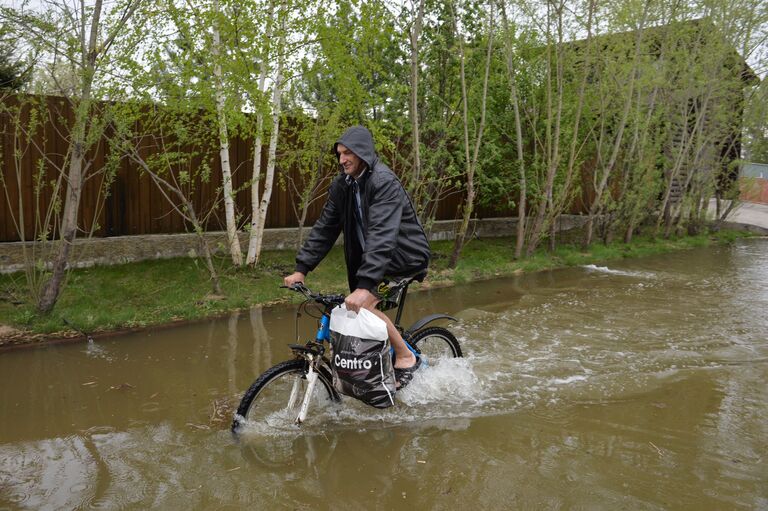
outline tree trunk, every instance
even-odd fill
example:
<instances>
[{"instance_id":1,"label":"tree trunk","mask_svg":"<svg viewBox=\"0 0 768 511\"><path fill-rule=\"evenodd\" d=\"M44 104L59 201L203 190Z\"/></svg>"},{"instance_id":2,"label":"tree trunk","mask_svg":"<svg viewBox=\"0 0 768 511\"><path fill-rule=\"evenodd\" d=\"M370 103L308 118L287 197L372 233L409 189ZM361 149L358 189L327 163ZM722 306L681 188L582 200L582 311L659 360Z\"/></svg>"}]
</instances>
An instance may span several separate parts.
<instances>
[{"instance_id":1,"label":"tree trunk","mask_svg":"<svg viewBox=\"0 0 768 511\"><path fill-rule=\"evenodd\" d=\"M236 221L234 195L232 183L232 175L229 156L229 143L224 88L221 64L221 47L219 27L217 18L213 24L213 42L212 53L214 60L214 73L216 106L219 128L219 152L222 174L227 238L232 261L235 266L242 266L243 262ZM214 0L214 16L219 17L219 1Z\"/></svg>"},{"instance_id":2,"label":"tree trunk","mask_svg":"<svg viewBox=\"0 0 768 511\"><path fill-rule=\"evenodd\" d=\"M261 224L261 212L260 207L261 197L259 189L259 184L261 180L261 163L263 123L263 114L257 113L257 134L254 141L254 154L251 185L251 222L249 236L249 245L246 263L249 265L254 265L257 258L256 251L256 232Z\"/></svg>"},{"instance_id":3,"label":"tree trunk","mask_svg":"<svg viewBox=\"0 0 768 511\"><path fill-rule=\"evenodd\" d=\"M493 17L492 5L488 23L488 43L485 66L483 89L481 100L481 117L475 137L474 153L470 156L468 100L465 71L465 59L462 35L459 36L460 54L460 71L462 95L465 151L467 178L467 193L463 208L463 218L455 239L453 251L447 268L454 269L458 262L466 237L471 216L473 212L476 192L474 184L474 180L485 123L488 85L491 63L493 40Z\"/></svg>"},{"instance_id":4,"label":"tree trunk","mask_svg":"<svg viewBox=\"0 0 768 511\"><path fill-rule=\"evenodd\" d=\"M627 244L631 243L633 237L634 229L634 225L630 222L626 229L624 237L624 243L628 243Z\"/></svg>"},{"instance_id":5,"label":"tree trunk","mask_svg":"<svg viewBox=\"0 0 768 511\"><path fill-rule=\"evenodd\" d=\"M297 251L302 247L306 220L308 215L308 211L311 204L317 196L323 179L324 171L325 173L322 157L317 157L317 172L312 174L311 180L307 183L302 191L296 193L300 198L300 209L294 208L298 221L298 234L296 247Z\"/></svg>"},{"instance_id":6,"label":"tree trunk","mask_svg":"<svg viewBox=\"0 0 768 511\"><path fill-rule=\"evenodd\" d=\"M276 159L276 149L279 133L283 79L282 73L283 69L282 57L280 57L277 68L274 86L272 103L272 129L269 146L264 191L260 200L256 222L252 222L251 234L248 258L249 264L256 265L259 260L262 247L264 228L267 212L271 199L274 178Z\"/></svg>"},{"instance_id":7,"label":"tree trunk","mask_svg":"<svg viewBox=\"0 0 768 511\"><path fill-rule=\"evenodd\" d=\"M422 27L422 23L424 10L424 0L420 0L417 15L410 33L411 53L411 103L410 114L412 127L413 153L413 173L411 185L410 187L415 210L420 211L422 198L420 144L420 131L418 101L419 71L419 39Z\"/></svg>"},{"instance_id":8,"label":"tree trunk","mask_svg":"<svg viewBox=\"0 0 768 511\"><path fill-rule=\"evenodd\" d=\"M220 284L220 280L213 262L213 258L208 244L204 236L204 231L202 225L197 217L192 203L180 190L176 189L175 191L185 205L187 212L199 241L202 250L205 263L210 276L213 293L220 296L224 294Z\"/></svg>"},{"instance_id":9,"label":"tree trunk","mask_svg":"<svg viewBox=\"0 0 768 511\"><path fill-rule=\"evenodd\" d=\"M258 184L260 177L260 168L262 139L261 141L263 117L259 113L257 142L255 146L259 149L259 154L254 163L254 179L252 191L252 214L248 256L247 260L249 265L258 265L262 247L264 228L268 207L270 203L274 178L277 142L279 135L279 123L281 112L281 105L283 81L283 55L279 53L284 51L285 13L279 13L281 20L280 35L277 50L279 54L273 89L271 111L272 109L272 129L269 146L264 191L259 198ZM260 88L263 92L265 83L266 71L265 59L262 63L260 82ZM255 167L258 162L259 168Z\"/></svg>"},{"instance_id":10,"label":"tree trunk","mask_svg":"<svg viewBox=\"0 0 768 511\"><path fill-rule=\"evenodd\" d=\"M455 237L453 250L447 268L454 269L457 265L465 240L474 202L474 169L470 156L469 126L465 69L465 58L463 48L463 41L460 41L460 72L463 110L463 119L466 174L466 195L462 211L462 220Z\"/></svg>"},{"instance_id":11,"label":"tree trunk","mask_svg":"<svg viewBox=\"0 0 768 511\"><path fill-rule=\"evenodd\" d=\"M308 207L303 207L299 221L298 230L297 243L296 247L297 251L302 247L305 227L304 227L306 220L307 215Z\"/></svg>"},{"instance_id":12,"label":"tree trunk","mask_svg":"<svg viewBox=\"0 0 768 511\"><path fill-rule=\"evenodd\" d=\"M254 141L254 161L252 171L252 177L250 185L251 189L251 222L249 236L249 247L246 262L249 265L254 265L257 258L256 249L257 242L255 241L257 227L262 223L260 216L261 212L260 208L261 198L259 188L259 184L261 180L261 159L263 144L263 133L264 115L259 107L256 114L256 133ZM271 49L272 27L271 17L267 22L264 53L261 59L260 66L259 84L258 86L259 96L263 95L266 89L266 80L268 72L268 61Z\"/></svg>"},{"instance_id":13,"label":"tree trunk","mask_svg":"<svg viewBox=\"0 0 768 511\"><path fill-rule=\"evenodd\" d=\"M519 182L518 207L518 215L514 259L521 259L525 242L526 222L527 179L524 156L522 127L516 79L516 72L514 62L514 56L509 33L510 28L505 7L505 2L501 0L500 5L507 40L506 55L506 64L510 88L510 102L513 106L515 127L515 136L517 153Z\"/></svg>"},{"instance_id":14,"label":"tree trunk","mask_svg":"<svg viewBox=\"0 0 768 511\"><path fill-rule=\"evenodd\" d=\"M547 172L543 194L539 202L526 251L526 256L531 256L537 247L547 224L547 213L548 205L552 204L554 181L560 162L560 146L561 124L563 104L563 39L562 12L564 8L564 2L560 2L556 7L557 19L556 68L556 76L555 81L557 89L556 105L553 113L551 75L551 50L552 44L549 32L547 36L547 109L546 150ZM549 3L547 9L548 21L551 14ZM547 21L548 33L551 22Z\"/></svg>"},{"instance_id":15,"label":"tree trunk","mask_svg":"<svg viewBox=\"0 0 768 511\"><path fill-rule=\"evenodd\" d=\"M63 216L60 228L59 250L53 263L52 274L49 280L44 284L38 306L38 310L45 313L50 312L57 302L69 260L71 249L76 237L78 220L78 212L83 180L82 172L84 155L84 146L83 137L73 143L73 149L68 172L68 181ZM79 120L75 128L76 132L81 131L79 124L84 124L85 120L80 111L77 116ZM89 108L86 102L82 102L80 110Z\"/></svg>"},{"instance_id":16,"label":"tree trunk","mask_svg":"<svg viewBox=\"0 0 768 511\"><path fill-rule=\"evenodd\" d=\"M81 80L82 88L75 116L75 122L72 130L71 149L63 216L60 228L59 250L53 262L52 274L50 278L43 286L37 307L40 312L48 313L52 310L58 299L68 264L72 246L76 237L78 225L78 212L84 178L83 167L88 137L88 120L91 113L91 102L92 86L96 68L98 38L102 5L102 0L95 0L92 23L90 29L89 40L86 45L84 29L81 33L82 59L83 67Z\"/></svg>"}]
</instances>

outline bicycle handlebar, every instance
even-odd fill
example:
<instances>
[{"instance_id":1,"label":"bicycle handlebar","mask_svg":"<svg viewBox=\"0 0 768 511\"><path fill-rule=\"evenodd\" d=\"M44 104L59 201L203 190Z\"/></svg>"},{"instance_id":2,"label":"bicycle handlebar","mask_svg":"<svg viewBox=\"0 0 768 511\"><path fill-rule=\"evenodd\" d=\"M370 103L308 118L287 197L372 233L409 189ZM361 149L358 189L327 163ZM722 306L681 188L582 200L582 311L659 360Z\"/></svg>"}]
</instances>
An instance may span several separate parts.
<instances>
[{"instance_id":1,"label":"bicycle handlebar","mask_svg":"<svg viewBox=\"0 0 768 511\"><path fill-rule=\"evenodd\" d=\"M340 294L328 294L314 293L301 282L297 282L289 286L279 286L302 294L309 300L312 300L327 306L335 306L344 303L345 296Z\"/></svg>"}]
</instances>

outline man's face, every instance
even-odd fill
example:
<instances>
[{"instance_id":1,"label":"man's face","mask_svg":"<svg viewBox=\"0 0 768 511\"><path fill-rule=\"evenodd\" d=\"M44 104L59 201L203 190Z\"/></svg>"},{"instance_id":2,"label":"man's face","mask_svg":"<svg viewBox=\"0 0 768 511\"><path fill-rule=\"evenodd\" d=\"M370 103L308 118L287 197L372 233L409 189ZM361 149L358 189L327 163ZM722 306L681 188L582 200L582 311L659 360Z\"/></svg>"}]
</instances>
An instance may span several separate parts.
<instances>
[{"instance_id":1,"label":"man's face","mask_svg":"<svg viewBox=\"0 0 768 511\"><path fill-rule=\"evenodd\" d=\"M339 162L343 169L345 174L353 178L357 178L365 168L366 165L363 160L356 155L348 148L342 144L338 144L336 149L339 155Z\"/></svg>"}]
</instances>

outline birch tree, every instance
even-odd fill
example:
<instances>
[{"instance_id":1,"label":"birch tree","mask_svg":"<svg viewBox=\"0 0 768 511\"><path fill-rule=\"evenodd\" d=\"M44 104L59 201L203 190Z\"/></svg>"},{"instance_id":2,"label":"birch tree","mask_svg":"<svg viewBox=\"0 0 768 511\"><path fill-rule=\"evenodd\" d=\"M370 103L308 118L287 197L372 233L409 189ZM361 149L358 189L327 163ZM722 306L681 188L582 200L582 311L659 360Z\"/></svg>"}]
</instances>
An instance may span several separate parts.
<instances>
[{"instance_id":1,"label":"birch tree","mask_svg":"<svg viewBox=\"0 0 768 511\"><path fill-rule=\"evenodd\" d=\"M230 154L230 141L244 122L241 94L233 82L232 75L238 73L237 61L232 58L231 46L233 23L228 4L220 0L213 0L209 3L177 2L173 0L162 0L160 11L151 16L162 25L168 24L170 33L176 33L178 49L174 55L177 65L172 68L164 68L168 71L165 77L171 88L175 88L174 82L188 85L187 100L202 110L212 113L217 126L216 144L218 148L218 158L222 181L221 192L223 201L227 250L233 265L237 267L243 265L243 256L238 234L239 228L233 176ZM159 38L152 42L167 48L170 42L166 40L167 34L158 34ZM157 66L164 67L164 62L156 62Z\"/></svg>"},{"instance_id":2,"label":"birch tree","mask_svg":"<svg viewBox=\"0 0 768 511\"><path fill-rule=\"evenodd\" d=\"M219 160L222 173L222 194L226 224L228 250L234 266L257 264L261 250L265 223L274 181L277 147L280 135L281 102L286 81L285 68L288 57L291 31L298 33L308 14L299 5L286 1L267 1L229 2L225 0L214 0L210 5L188 3L180 7L171 2L166 3L170 26L177 27L184 43L179 59L183 64L174 68L181 73L175 80L188 83L195 102L204 111L214 111L218 129ZM238 210L235 195L241 191L234 186L235 169L230 165L229 142L234 136L252 140L253 153L251 173L242 190L249 191L251 206L250 215ZM248 220L248 251L244 260L238 236L243 216ZM263 168L264 137L269 134L266 172ZM167 78L173 81L173 69ZM201 72L211 78L200 77ZM161 40L155 44L167 45ZM204 56L210 51L210 60Z\"/></svg>"},{"instance_id":3,"label":"birch tree","mask_svg":"<svg viewBox=\"0 0 768 511\"><path fill-rule=\"evenodd\" d=\"M252 265L257 264L261 253L266 216L271 197L275 174L277 144L280 131L280 121L282 110L282 97L285 84L284 69L287 49L286 44L287 16L288 18L287 6L282 3L278 6L277 17L278 23L276 45L270 44L273 37L272 21L268 20L260 64L259 93L264 94L271 57L276 59L275 73L273 77L271 104L271 124L267 163L264 179L264 190L260 194L259 187L261 180L261 163L263 124L264 114L261 108L256 113L257 121L254 148L254 158L251 185L251 224L247 264Z\"/></svg>"},{"instance_id":4,"label":"birch tree","mask_svg":"<svg viewBox=\"0 0 768 511\"><path fill-rule=\"evenodd\" d=\"M213 10L211 19L212 37L211 51L213 60L213 68L215 101L219 130L219 156L222 174L223 190L227 238L230 255L234 266L242 266L243 260L238 234L232 175L232 170L230 164L229 145L229 132L227 118L226 86L223 75L222 66L222 60L223 56L221 36L221 27L223 15L221 11L219 0L213 0Z\"/></svg>"}]
</instances>

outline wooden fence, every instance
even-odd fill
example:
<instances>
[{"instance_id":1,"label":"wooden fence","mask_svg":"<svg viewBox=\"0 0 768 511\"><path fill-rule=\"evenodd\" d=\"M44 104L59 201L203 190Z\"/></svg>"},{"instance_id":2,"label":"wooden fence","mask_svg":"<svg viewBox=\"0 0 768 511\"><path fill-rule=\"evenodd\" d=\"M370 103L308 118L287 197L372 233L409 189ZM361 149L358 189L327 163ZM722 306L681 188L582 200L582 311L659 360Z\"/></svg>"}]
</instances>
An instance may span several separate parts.
<instances>
[{"instance_id":1,"label":"wooden fence","mask_svg":"<svg viewBox=\"0 0 768 511\"><path fill-rule=\"evenodd\" d=\"M8 96L1 98L0 123L2 175L0 207L0 242L19 241L22 228L27 241L45 231L56 233L56 214L47 220L39 218L52 205L61 204L65 189L62 170L67 160L69 133L74 121L74 113L66 98L54 97ZM106 184L101 169L107 164L110 155L106 138L101 138L89 152L86 159L90 166L81 201L78 218L82 236L91 233L98 237L190 232L191 227L174 209L159 187L133 162L125 157L119 160L112 182ZM201 155L192 161L191 165L209 164L211 171L208 182L197 181L191 194L197 211L212 213L205 219L206 230L224 230L224 218L220 190L223 177L215 141L210 147L194 149ZM251 209L250 190L244 186L251 176L253 161L252 141L235 138L231 140L230 157L233 173L233 187L238 190L235 198L237 210L243 214L240 224L245 225ZM299 223L292 205L297 199L290 190L275 184L266 220L266 228L295 227ZM439 203L437 219L456 219L461 198L458 193ZM305 225L310 225L317 219L323 204L322 198L311 205ZM301 178L297 168L280 168L281 172L296 180ZM283 136L279 152L291 151L291 141ZM487 217L504 216L499 212L479 210L479 215ZM146 145L141 149L145 156L158 149ZM40 111L44 113L36 127L29 128ZM264 171L267 157L265 146L261 161ZM43 181L35 183L41 169L45 171Z\"/></svg>"}]
</instances>

